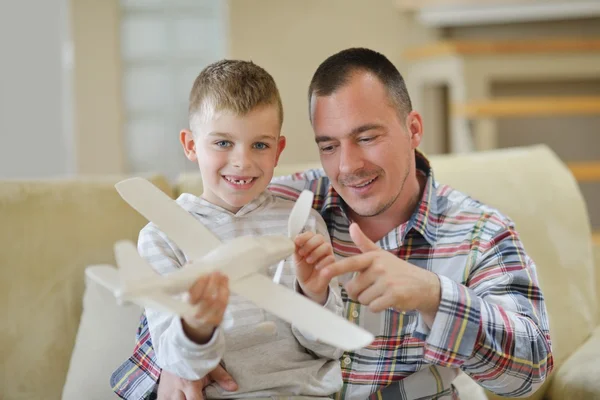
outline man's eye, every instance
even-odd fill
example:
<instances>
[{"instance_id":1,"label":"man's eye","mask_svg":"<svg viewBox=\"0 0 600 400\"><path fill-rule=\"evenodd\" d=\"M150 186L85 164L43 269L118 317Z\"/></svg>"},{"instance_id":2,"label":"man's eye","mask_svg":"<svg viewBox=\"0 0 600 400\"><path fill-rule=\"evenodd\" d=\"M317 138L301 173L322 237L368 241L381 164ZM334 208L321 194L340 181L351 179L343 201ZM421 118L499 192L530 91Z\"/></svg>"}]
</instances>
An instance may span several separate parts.
<instances>
[{"instance_id":1,"label":"man's eye","mask_svg":"<svg viewBox=\"0 0 600 400\"><path fill-rule=\"evenodd\" d=\"M266 143L258 142L259 143L255 143L254 146L255 148L260 150L267 149L269 147Z\"/></svg>"},{"instance_id":2,"label":"man's eye","mask_svg":"<svg viewBox=\"0 0 600 400\"><path fill-rule=\"evenodd\" d=\"M324 147L320 147L320 151L323 153L325 153L332 152L334 148L334 146L322 146Z\"/></svg>"},{"instance_id":3,"label":"man's eye","mask_svg":"<svg viewBox=\"0 0 600 400\"><path fill-rule=\"evenodd\" d=\"M359 139L360 142L367 143L373 140L375 138L373 137L363 137Z\"/></svg>"},{"instance_id":4,"label":"man's eye","mask_svg":"<svg viewBox=\"0 0 600 400\"><path fill-rule=\"evenodd\" d=\"M226 140L222 140L215 143L218 147L230 147L232 143Z\"/></svg>"}]
</instances>

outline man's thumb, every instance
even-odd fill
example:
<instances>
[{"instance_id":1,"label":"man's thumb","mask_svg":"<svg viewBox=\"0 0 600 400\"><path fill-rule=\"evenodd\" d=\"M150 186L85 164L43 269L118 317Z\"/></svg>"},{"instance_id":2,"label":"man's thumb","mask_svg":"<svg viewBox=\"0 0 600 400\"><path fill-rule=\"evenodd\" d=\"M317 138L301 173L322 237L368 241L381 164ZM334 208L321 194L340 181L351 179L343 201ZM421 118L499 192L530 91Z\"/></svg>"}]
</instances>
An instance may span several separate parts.
<instances>
[{"instance_id":1,"label":"man's thumb","mask_svg":"<svg viewBox=\"0 0 600 400\"><path fill-rule=\"evenodd\" d=\"M363 253L379 249L379 247L374 243L364 234L360 228L357 223L352 223L349 228L350 235L353 241L357 246Z\"/></svg>"},{"instance_id":2,"label":"man's thumb","mask_svg":"<svg viewBox=\"0 0 600 400\"><path fill-rule=\"evenodd\" d=\"M228 391L232 392L238 390L238 385L233 379L231 375L220 365L210 373L211 379L217 383L220 387Z\"/></svg>"}]
</instances>

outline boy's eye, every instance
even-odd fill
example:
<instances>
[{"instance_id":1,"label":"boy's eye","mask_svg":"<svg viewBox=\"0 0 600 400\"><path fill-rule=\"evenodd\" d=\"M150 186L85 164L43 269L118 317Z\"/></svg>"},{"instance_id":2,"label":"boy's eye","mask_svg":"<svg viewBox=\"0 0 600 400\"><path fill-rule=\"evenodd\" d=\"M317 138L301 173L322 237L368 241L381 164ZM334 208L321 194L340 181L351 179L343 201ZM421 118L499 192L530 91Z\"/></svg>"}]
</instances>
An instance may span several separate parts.
<instances>
[{"instance_id":1,"label":"boy's eye","mask_svg":"<svg viewBox=\"0 0 600 400\"><path fill-rule=\"evenodd\" d=\"M215 143L218 147L229 147L231 146L231 142L226 140L222 140Z\"/></svg>"},{"instance_id":2,"label":"boy's eye","mask_svg":"<svg viewBox=\"0 0 600 400\"><path fill-rule=\"evenodd\" d=\"M260 142L254 144L254 148L261 150L266 149L269 147L266 143Z\"/></svg>"}]
</instances>

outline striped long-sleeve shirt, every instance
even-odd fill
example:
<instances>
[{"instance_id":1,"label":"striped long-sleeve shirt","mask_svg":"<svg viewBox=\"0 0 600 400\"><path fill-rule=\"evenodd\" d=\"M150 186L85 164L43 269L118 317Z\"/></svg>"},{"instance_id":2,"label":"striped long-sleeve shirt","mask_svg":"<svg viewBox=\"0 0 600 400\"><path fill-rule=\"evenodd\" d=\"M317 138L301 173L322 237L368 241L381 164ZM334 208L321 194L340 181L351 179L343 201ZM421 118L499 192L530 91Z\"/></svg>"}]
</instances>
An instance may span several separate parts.
<instances>
[{"instance_id":1,"label":"striped long-sleeve shirt","mask_svg":"<svg viewBox=\"0 0 600 400\"><path fill-rule=\"evenodd\" d=\"M399 312L391 308L376 314L350 299L342 288L346 318L377 335L375 340L369 347L342 355L341 364L344 384L336 399L428 399L459 398L451 382L462 369L481 385L493 392L509 397L524 396L538 388L553 369L548 320L543 296L538 283L535 265L525 251L512 221L498 211L436 181L427 159L417 152L417 170L427 176L427 182L418 206L409 220L388 233L377 245L416 266L437 273L441 283L441 303L430 330L417 312ZM350 222L345 212L345 204L333 188L322 170L312 170L275 180L269 188L272 192L292 200L305 188L315 193L314 207L326 222L337 259L361 253L348 235ZM150 347L144 337L140 337L137 344L142 347ZM138 360L139 370L145 370L144 360ZM341 285L349 277L341 277Z\"/></svg>"},{"instance_id":2,"label":"striped long-sleeve shirt","mask_svg":"<svg viewBox=\"0 0 600 400\"><path fill-rule=\"evenodd\" d=\"M137 347L134 355L113 375L112 382L118 394L127 399L151 398L156 390L156 379L160 373L160 367L189 380L200 379L222 363L237 382L239 389L235 392L225 392L216 383L205 388L207 399L271 397L276 396L307 396L321 398L332 395L341 388L342 382L339 359L344 351L320 342L296 327L261 309L242 296L231 293L223 322L206 345L198 345L188 339L183 331L180 318L156 310L146 309L138 338L145 342ZM225 242L240 236L287 235L288 218L293 204L266 191L234 214L191 194L182 194L176 202L200 221L220 239ZM179 247L153 224L149 224L140 231L138 242L138 252L160 274L169 274L184 266L189 261ZM325 307L337 315L343 315L343 307L337 283L332 281ZM292 290L298 290L291 257L285 261L280 282ZM312 210L305 229L322 234L328 239L326 226L318 213ZM272 265L265 273L272 278L278 265Z\"/></svg>"}]
</instances>

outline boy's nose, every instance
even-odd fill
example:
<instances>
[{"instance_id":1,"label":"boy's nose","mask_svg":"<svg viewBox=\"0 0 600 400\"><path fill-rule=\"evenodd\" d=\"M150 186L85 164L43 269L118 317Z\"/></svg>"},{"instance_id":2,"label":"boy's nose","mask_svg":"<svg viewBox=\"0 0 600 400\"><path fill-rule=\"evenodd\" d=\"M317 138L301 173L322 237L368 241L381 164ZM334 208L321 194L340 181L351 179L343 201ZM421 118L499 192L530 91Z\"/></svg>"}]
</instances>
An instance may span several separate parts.
<instances>
[{"instance_id":1,"label":"boy's nose","mask_svg":"<svg viewBox=\"0 0 600 400\"><path fill-rule=\"evenodd\" d=\"M231 159L232 164L235 168L242 169L242 170L249 167L251 165L251 161L249 155L246 151L240 150L241 151L236 151L232 156L232 161Z\"/></svg>"}]
</instances>

